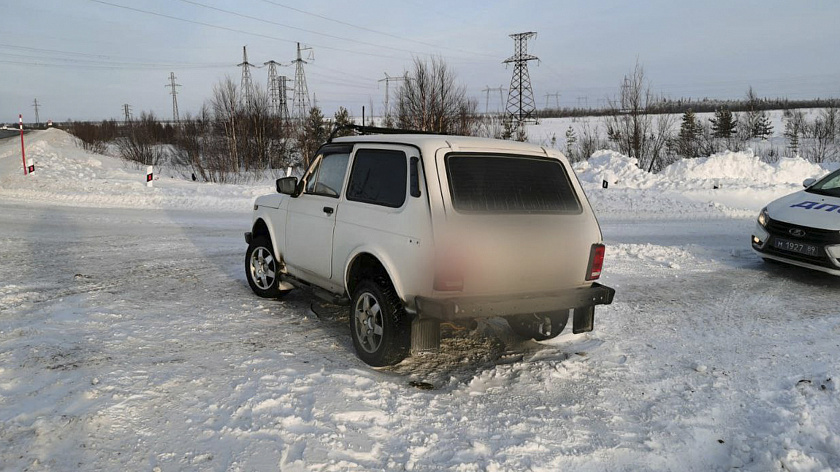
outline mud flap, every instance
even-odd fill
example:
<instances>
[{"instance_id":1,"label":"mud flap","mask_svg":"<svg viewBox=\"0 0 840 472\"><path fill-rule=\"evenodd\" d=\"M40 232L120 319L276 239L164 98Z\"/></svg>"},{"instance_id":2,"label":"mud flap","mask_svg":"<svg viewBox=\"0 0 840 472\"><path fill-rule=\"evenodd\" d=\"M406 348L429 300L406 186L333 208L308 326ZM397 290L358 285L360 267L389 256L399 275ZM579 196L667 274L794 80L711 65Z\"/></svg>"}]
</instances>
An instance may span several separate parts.
<instances>
[{"instance_id":1,"label":"mud flap","mask_svg":"<svg viewBox=\"0 0 840 472\"><path fill-rule=\"evenodd\" d=\"M438 352L440 345L440 320L432 318L421 319L416 317L412 320L411 329L411 341L410 354L414 355L423 353Z\"/></svg>"},{"instance_id":2,"label":"mud flap","mask_svg":"<svg viewBox=\"0 0 840 472\"><path fill-rule=\"evenodd\" d=\"M592 331L594 327L594 316L595 306L575 308L573 311L573 333L578 334Z\"/></svg>"}]
</instances>

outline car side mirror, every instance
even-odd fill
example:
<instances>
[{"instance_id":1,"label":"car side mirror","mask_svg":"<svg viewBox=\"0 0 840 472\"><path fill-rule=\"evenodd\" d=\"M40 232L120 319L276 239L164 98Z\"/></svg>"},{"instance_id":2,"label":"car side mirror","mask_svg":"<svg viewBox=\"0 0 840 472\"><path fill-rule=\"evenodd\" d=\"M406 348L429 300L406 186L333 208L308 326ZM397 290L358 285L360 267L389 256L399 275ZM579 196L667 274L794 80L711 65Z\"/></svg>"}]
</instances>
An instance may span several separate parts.
<instances>
[{"instance_id":1,"label":"car side mirror","mask_svg":"<svg viewBox=\"0 0 840 472\"><path fill-rule=\"evenodd\" d=\"M276 188L278 193L290 195L295 195L298 181L297 177L284 177L276 180Z\"/></svg>"},{"instance_id":2,"label":"car side mirror","mask_svg":"<svg viewBox=\"0 0 840 472\"><path fill-rule=\"evenodd\" d=\"M804 179L803 186L806 187L806 188L812 186L815 182L816 184L816 179L812 178Z\"/></svg>"}]
</instances>

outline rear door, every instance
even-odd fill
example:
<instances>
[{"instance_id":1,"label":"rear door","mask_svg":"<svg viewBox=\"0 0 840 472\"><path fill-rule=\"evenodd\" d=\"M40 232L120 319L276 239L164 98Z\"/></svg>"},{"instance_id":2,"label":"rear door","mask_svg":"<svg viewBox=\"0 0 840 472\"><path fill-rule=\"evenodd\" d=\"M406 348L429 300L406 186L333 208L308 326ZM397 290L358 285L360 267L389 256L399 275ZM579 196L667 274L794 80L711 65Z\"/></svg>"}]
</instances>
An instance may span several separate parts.
<instances>
[{"instance_id":1,"label":"rear door","mask_svg":"<svg viewBox=\"0 0 840 472\"><path fill-rule=\"evenodd\" d=\"M447 243L445 260L457 259L463 278L463 291L472 294L493 294L539 292L567 288L584 283L591 245L600 241L601 237L597 223L583 196L574 184L572 172L561 160L540 156L470 152L443 152L436 156L446 215Z\"/></svg>"},{"instance_id":2,"label":"rear door","mask_svg":"<svg viewBox=\"0 0 840 472\"><path fill-rule=\"evenodd\" d=\"M286 251L283 255L289 269L298 269L323 279L329 279L332 274L332 257L335 222L339 207L340 198L344 186L350 153L348 149L338 148L326 151L317 157L303 179L304 191L296 198L290 199L287 216L286 229ZM306 274L299 274L306 278Z\"/></svg>"}]
</instances>

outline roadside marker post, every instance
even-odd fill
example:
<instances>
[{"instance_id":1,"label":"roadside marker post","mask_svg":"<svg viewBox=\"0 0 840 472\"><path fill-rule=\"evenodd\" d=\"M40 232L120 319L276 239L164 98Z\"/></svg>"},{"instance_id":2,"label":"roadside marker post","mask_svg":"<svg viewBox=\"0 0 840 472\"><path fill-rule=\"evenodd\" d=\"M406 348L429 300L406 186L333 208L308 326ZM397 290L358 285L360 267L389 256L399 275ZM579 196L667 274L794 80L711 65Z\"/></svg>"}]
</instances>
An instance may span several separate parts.
<instances>
[{"instance_id":1,"label":"roadside marker post","mask_svg":"<svg viewBox=\"0 0 840 472\"><path fill-rule=\"evenodd\" d=\"M146 185L148 187L153 187L153 166L147 166Z\"/></svg>"},{"instance_id":2,"label":"roadside marker post","mask_svg":"<svg viewBox=\"0 0 840 472\"><path fill-rule=\"evenodd\" d=\"M19 114L19 124L21 143L21 148L23 167L24 175L28 175L28 169L26 163L25 153L24 138L23 124L22 119L22 114Z\"/></svg>"}]
</instances>

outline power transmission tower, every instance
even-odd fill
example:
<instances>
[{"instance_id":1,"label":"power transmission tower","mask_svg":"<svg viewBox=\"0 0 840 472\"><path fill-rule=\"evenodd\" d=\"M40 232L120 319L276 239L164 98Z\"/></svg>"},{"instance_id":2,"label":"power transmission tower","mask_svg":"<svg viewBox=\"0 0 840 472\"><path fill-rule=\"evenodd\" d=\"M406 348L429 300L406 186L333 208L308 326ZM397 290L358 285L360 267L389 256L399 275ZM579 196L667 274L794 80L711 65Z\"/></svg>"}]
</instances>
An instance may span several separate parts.
<instances>
[{"instance_id":1,"label":"power transmission tower","mask_svg":"<svg viewBox=\"0 0 840 472\"><path fill-rule=\"evenodd\" d=\"M240 88L242 92L242 97L245 104L248 105L252 104L253 94L252 95L253 89L251 73L250 69L253 65L248 62L246 46L243 46L243 61L236 66L243 68L242 69Z\"/></svg>"},{"instance_id":2,"label":"power transmission tower","mask_svg":"<svg viewBox=\"0 0 840 472\"><path fill-rule=\"evenodd\" d=\"M123 109L125 118L124 119L124 124L128 124L131 120L131 107L130 105L126 103L127 104L123 104Z\"/></svg>"},{"instance_id":3,"label":"power transmission tower","mask_svg":"<svg viewBox=\"0 0 840 472\"><path fill-rule=\"evenodd\" d=\"M406 75L402 76L396 77L389 76L387 72L384 72L385 78L379 80L376 82L385 82L385 115L390 117L390 101L389 103L390 94L389 85L391 81L396 82L403 81L407 80Z\"/></svg>"},{"instance_id":4,"label":"power transmission tower","mask_svg":"<svg viewBox=\"0 0 840 472\"><path fill-rule=\"evenodd\" d=\"M34 107L36 121L36 125L40 125L39 112L39 108L40 106L37 100L37 98L35 98L33 102L33 109Z\"/></svg>"},{"instance_id":5,"label":"power transmission tower","mask_svg":"<svg viewBox=\"0 0 840 472\"><path fill-rule=\"evenodd\" d=\"M276 116L280 116L280 89L276 66L281 64L273 60L263 63L269 66L268 71L268 80L269 102L269 107L270 113Z\"/></svg>"},{"instance_id":6,"label":"power transmission tower","mask_svg":"<svg viewBox=\"0 0 840 472\"><path fill-rule=\"evenodd\" d=\"M504 61L505 64L514 64L514 68L508 98L506 110L510 117L520 125L526 121L532 119L535 111L534 97L528 70L528 62L540 59L527 53L527 40L536 37L537 32L527 32L508 35L515 40L515 54Z\"/></svg>"},{"instance_id":7,"label":"power transmission tower","mask_svg":"<svg viewBox=\"0 0 840 472\"><path fill-rule=\"evenodd\" d=\"M278 76L278 83L279 111L279 115L282 120L289 120L288 95L288 89L287 85L288 77L284 76Z\"/></svg>"},{"instance_id":8,"label":"power transmission tower","mask_svg":"<svg viewBox=\"0 0 840 472\"><path fill-rule=\"evenodd\" d=\"M585 106L583 107L588 109L588 96L578 96L577 99L577 103L579 107L583 101L584 105Z\"/></svg>"},{"instance_id":9,"label":"power transmission tower","mask_svg":"<svg viewBox=\"0 0 840 472\"><path fill-rule=\"evenodd\" d=\"M503 95L505 88L502 86L495 88L491 88L488 86L484 86L486 87L481 91L486 93L485 108L485 114L488 114L490 91L498 91L500 95L500 99L499 103L502 104L504 103ZM498 108L497 111L498 113Z\"/></svg>"},{"instance_id":10,"label":"power transmission tower","mask_svg":"<svg viewBox=\"0 0 840 472\"><path fill-rule=\"evenodd\" d=\"M301 51L308 50L312 51L310 47L302 47L297 42L297 53L296 58L293 62L295 63L295 79L293 97L293 104L295 112L295 116L300 119L304 119L309 114L310 102L309 95L303 65L308 63L301 56Z\"/></svg>"},{"instance_id":11,"label":"power transmission tower","mask_svg":"<svg viewBox=\"0 0 840 472\"><path fill-rule=\"evenodd\" d=\"M176 88L182 85L175 83L176 77L172 71L169 78L171 82L164 87L171 87L172 102L173 120L174 124L179 122L179 114L177 100L177 92Z\"/></svg>"},{"instance_id":12,"label":"power transmission tower","mask_svg":"<svg viewBox=\"0 0 840 472\"><path fill-rule=\"evenodd\" d=\"M549 98L554 96L555 100L555 105L558 110L560 108L559 103L559 98L561 94L558 92L554 93L547 93L545 94L546 102L545 108L549 108Z\"/></svg>"}]
</instances>

